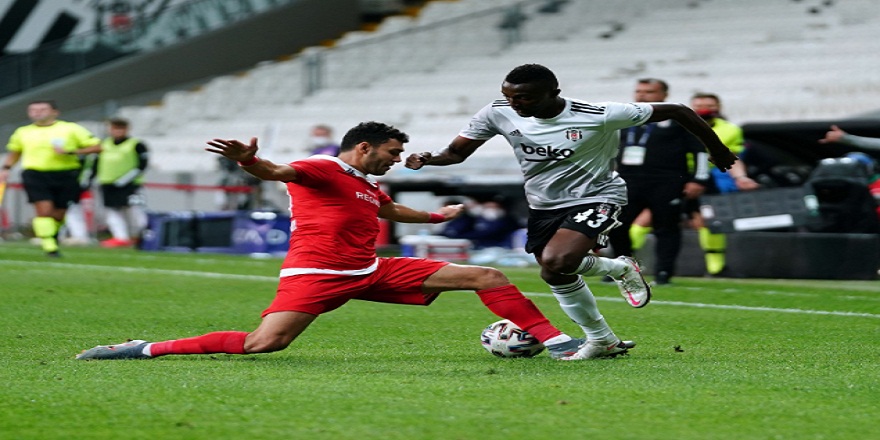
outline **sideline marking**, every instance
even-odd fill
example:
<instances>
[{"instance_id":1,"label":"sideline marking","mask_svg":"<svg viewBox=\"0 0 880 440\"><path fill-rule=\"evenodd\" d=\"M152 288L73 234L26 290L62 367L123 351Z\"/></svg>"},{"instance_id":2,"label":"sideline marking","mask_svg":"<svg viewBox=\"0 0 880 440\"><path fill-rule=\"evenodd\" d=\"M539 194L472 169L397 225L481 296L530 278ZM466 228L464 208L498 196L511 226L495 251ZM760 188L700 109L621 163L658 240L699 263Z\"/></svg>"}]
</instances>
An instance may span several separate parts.
<instances>
[{"instance_id":1,"label":"sideline marking","mask_svg":"<svg viewBox=\"0 0 880 440\"><path fill-rule=\"evenodd\" d=\"M746 306L697 303L693 303L677 301L658 301L652 300L649 305L667 305L688 307L716 309L723 309L747 311L761 311L800 314L807 314L840 316L857 317L876 318L880 319L880 314L876 314L856 312L827 311L817 310L786 308L779 308ZM619 302L625 302L623 298L596 297L597 300ZM527 296L531 296L552 297L552 294L529 292L523 292Z\"/></svg>"},{"instance_id":2,"label":"sideline marking","mask_svg":"<svg viewBox=\"0 0 880 440\"><path fill-rule=\"evenodd\" d=\"M232 274L181 270L163 269L152 269L136 267L126 267L50 262L32 262L8 260L0 260L0 264L46 267L70 268L118 271L134 273L155 273L171 275L192 276L220 279L231 279L257 281L278 282L278 277ZM700 308L787 313L871 318L880 319L880 314L802 309L788 308L777 308L731 305L696 303L676 301L655 301L650 304ZM553 294L540 292L523 292L525 296L544 297L553 297ZM603 301L624 302L623 298L602 297L596 296L597 300Z\"/></svg>"},{"instance_id":3,"label":"sideline marking","mask_svg":"<svg viewBox=\"0 0 880 440\"><path fill-rule=\"evenodd\" d=\"M154 269L137 267L82 264L63 263L53 262L30 262L20 261L0 260L0 264L9 264L7 263L31 266L46 267L44 266L70 269L81 268L97 270L107 270L117 272L142 273L154 273L171 275L194 276L198 276L208 278L231 279L258 281L268 281L277 282L279 278L276 276L272 277L268 276L235 274L194 271L166 269Z\"/></svg>"}]
</instances>

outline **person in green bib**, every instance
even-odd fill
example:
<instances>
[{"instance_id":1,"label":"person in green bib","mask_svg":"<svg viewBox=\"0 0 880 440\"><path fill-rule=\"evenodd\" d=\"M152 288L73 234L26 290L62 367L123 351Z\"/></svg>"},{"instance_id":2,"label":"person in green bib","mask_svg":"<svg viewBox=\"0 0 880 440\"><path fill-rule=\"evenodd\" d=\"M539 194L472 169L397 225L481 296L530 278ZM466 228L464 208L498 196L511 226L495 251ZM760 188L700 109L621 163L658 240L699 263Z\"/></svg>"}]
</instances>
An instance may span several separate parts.
<instances>
[{"instance_id":1,"label":"person in green bib","mask_svg":"<svg viewBox=\"0 0 880 440\"><path fill-rule=\"evenodd\" d=\"M721 100L717 95L710 93L695 93L691 99L691 108L709 124L721 140L734 154L741 155L745 149L743 132L741 128L725 119L721 112ZM724 234L712 233L705 224L699 210L699 200L694 200L684 206L689 215L692 227L698 231L700 245L705 254L706 274L711 277L726 275L726 238ZM737 161L727 174L710 165L712 178L704 194L713 194L755 190L759 188L759 184L748 176L746 167L743 161Z\"/></svg>"},{"instance_id":2,"label":"person in green bib","mask_svg":"<svg viewBox=\"0 0 880 440\"><path fill-rule=\"evenodd\" d=\"M29 203L34 206L35 216L32 221L33 230L47 256L60 257L57 234L69 206L79 201L81 191L78 179L81 167L78 155L101 152L100 140L88 130L78 124L57 119L60 113L54 100L32 101L27 108L28 117L33 123L18 128L12 134L7 145L7 154L0 169L0 183L7 182L11 170L20 160L22 169L21 178Z\"/></svg>"},{"instance_id":3,"label":"person in green bib","mask_svg":"<svg viewBox=\"0 0 880 440\"><path fill-rule=\"evenodd\" d=\"M148 149L140 139L129 136L129 121L119 118L113 118L108 121L108 136L101 143L102 150L96 162L96 179L100 185L104 205L106 209L106 222L112 238L101 242L101 247L124 247L136 244L132 237L137 237L147 224L144 197L141 191L145 172L148 165Z\"/></svg>"}]
</instances>

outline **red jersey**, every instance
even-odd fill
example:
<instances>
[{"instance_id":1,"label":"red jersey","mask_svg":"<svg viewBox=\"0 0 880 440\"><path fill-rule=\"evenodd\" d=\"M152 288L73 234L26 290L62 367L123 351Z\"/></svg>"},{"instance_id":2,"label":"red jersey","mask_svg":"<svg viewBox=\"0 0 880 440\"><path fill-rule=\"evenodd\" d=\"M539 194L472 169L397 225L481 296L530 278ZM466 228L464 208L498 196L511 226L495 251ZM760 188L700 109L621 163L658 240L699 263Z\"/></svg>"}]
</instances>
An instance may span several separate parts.
<instances>
[{"instance_id":1,"label":"red jersey","mask_svg":"<svg viewBox=\"0 0 880 440\"><path fill-rule=\"evenodd\" d=\"M393 202L391 198L380 189L376 181L335 157L329 156L315 156L290 163L297 173L297 180L286 184L291 199L292 231L289 250L282 266L281 277L306 273L349 274L363 274L372 272L375 268L377 259L375 243L380 230L378 216L380 206Z\"/></svg>"}]
</instances>

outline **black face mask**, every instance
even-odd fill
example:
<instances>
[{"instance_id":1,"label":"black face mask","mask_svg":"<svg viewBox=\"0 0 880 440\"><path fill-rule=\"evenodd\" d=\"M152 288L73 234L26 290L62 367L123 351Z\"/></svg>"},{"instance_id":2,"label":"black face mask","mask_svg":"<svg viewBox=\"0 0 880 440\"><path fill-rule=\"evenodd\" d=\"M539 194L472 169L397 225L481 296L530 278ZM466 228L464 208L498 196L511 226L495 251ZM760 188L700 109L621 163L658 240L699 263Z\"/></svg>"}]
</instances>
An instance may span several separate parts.
<instances>
[{"instance_id":1,"label":"black face mask","mask_svg":"<svg viewBox=\"0 0 880 440\"><path fill-rule=\"evenodd\" d=\"M711 121L713 119L717 117L719 117L719 113L717 111L711 110L704 110L700 109L702 110L697 110L696 113L703 119L707 121Z\"/></svg>"}]
</instances>

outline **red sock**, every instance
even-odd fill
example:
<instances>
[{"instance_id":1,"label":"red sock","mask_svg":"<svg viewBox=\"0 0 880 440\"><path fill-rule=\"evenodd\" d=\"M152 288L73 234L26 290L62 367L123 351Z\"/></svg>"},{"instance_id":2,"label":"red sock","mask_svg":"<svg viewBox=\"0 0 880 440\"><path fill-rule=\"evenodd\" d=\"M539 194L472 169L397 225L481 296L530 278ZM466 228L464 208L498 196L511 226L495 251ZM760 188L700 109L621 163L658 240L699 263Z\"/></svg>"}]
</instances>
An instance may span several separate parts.
<instances>
[{"instance_id":1,"label":"red sock","mask_svg":"<svg viewBox=\"0 0 880 440\"><path fill-rule=\"evenodd\" d=\"M541 342L562 334L560 330L553 326L532 301L525 297L516 286L511 284L504 286L482 290L476 292L482 301L490 310L501 318L508 319L537 338Z\"/></svg>"},{"instance_id":2,"label":"red sock","mask_svg":"<svg viewBox=\"0 0 880 440\"><path fill-rule=\"evenodd\" d=\"M224 331L226 332L215 332L195 337L154 343L150 347L151 356L155 357L172 354L208 354L212 353L245 354L244 345L248 332Z\"/></svg>"}]
</instances>

